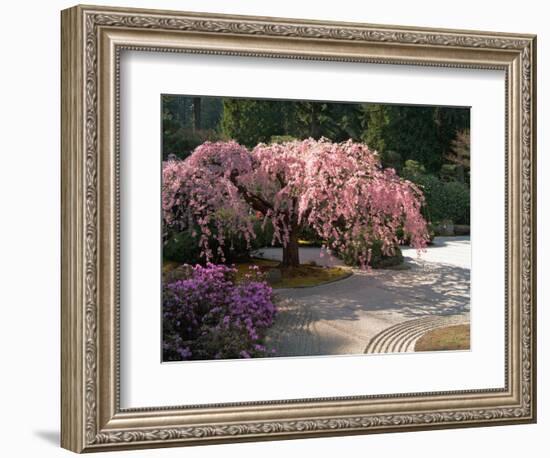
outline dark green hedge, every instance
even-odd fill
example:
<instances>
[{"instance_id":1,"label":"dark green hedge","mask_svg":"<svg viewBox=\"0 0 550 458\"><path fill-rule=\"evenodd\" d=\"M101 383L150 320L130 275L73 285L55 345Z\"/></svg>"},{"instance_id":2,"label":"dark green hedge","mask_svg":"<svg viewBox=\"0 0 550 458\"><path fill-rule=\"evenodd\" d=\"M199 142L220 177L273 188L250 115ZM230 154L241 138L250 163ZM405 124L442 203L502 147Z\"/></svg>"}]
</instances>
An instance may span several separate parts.
<instances>
[{"instance_id":1,"label":"dark green hedge","mask_svg":"<svg viewBox=\"0 0 550 458\"><path fill-rule=\"evenodd\" d=\"M438 223L442 221L449 220L456 224L470 224L470 190L467 184L456 181L445 181L432 174L427 174L413 161L408 161L402 172L403 176L420 186L424 193L426 201L426 205L424 210L426 219L431 222Z\"/></svg>"},{"instance_id":2,"label":"dark green hedge","mask_svg":"<svg viewBox=\"0 0 550 458\"><path fill-rule=\"evenodd\" d=\"M266 246L271 246L271 242L273 237L273 229L269 221L262 229L262 223L259 219L254 222L254 229L256 237L252 242L249 250L245 238L240 234L234 234L226 236L226 242L223 248L225 258L225 262L232 263L250 257L250 251ZM174 234L166 241L163 247L163 258L170 261L189 264L205 264L205 259L200 255L201 251L199 245L199 235L193 236L193 231L189 229L184 231ZM212 262L217 263L221 262L221 257L217 255L218 243L214 235L209 241L209 245L214 253L214 258ZM195 228L194 232L198 235L199 229ZM211 228L213 234L215 234L215 229Z\"/></svg>"},{"instance_id":3,"label":"dark green hedge","mask_svg":"<svg viewBox=\"0 0 550 458\"><path fill-rule=\"evenodd\" d=\"M396 246L394 255L390 256L382 254L382 244L378 239L371 243L371 257L369 265L373 268L384 268L393 267L399 265L403 262L403 256L400 248ZM351 246L339 253L339 256L347 265L356 266L360 265L359 255L363 253L363 246L361 242L358 242L355 246Z\"/></svg>"}]
</instances>

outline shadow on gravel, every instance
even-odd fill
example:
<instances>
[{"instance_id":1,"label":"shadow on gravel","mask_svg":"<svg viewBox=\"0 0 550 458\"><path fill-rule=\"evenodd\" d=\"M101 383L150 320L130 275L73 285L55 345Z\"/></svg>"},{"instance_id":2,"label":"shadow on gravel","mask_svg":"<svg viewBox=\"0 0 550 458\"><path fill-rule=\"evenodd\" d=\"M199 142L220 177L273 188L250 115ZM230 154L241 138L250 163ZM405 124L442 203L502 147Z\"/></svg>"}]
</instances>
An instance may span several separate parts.
<instances>
[{"instance_id":1,"label":"shadow on gravel","mask_svg":"<svg viewBox=\"0 0 550 458\"><path fill-rule=\"evenodd\" d=\"M414 318L430 315L444 316L461 314L470 311L470 270L462 267L413 261L411 270L403 271L376 271L364 272L358 271L350 278L324 286L301 290L286 290L279 292L282 297L299 301L315 309L317 318L321 320L356 320L367 311L385 311L399 313L405 318Z\"/></svg>"}]
</instances>

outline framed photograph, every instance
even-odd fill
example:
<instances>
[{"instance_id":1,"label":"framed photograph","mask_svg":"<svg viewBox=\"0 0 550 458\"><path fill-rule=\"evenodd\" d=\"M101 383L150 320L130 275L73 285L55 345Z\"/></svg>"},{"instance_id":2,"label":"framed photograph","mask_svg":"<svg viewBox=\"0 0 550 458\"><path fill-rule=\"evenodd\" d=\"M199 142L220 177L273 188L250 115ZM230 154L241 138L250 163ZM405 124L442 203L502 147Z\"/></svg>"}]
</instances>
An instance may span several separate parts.
<instances>
[{"instance_id":1,"label":"framed photograph","mask_svg":"<svg viewBox=\"0 0 550 458\"><path fill-rule=\"evenodd\" d=\"M62 11L62 447L80 452L536 422L536 240L535 189L536 37L531 35L84 6Z\"/></svg>"}]
</instances>

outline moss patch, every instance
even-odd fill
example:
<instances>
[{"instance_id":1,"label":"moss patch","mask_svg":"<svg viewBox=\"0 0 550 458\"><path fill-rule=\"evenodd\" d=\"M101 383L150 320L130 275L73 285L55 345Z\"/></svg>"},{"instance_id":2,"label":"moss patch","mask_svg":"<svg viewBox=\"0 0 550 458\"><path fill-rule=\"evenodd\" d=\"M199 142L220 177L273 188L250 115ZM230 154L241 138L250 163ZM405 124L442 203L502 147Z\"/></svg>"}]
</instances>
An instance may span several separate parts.
<instances>
[{"instance_id":1,"label":"moss patch","mask_svg":"<svg viewBox=\"0 0 550 458\"><path fill-rule=\"evenodd\" d=\"M299 246L309 247L313 247L318 246L314 241L311 241L302 239L298 239L298 242Z\"/></svg>"},{"instance_id":2,"label":"moss patch","mask_svg":"<svg viewBox=\"0 0 550 458\"><path fill-rule=\"evenodd\" d=\"M235 263L236 272L236 281L239 282L249 273L249 268L256 265L262 273L266 275L268 283L274 288L290 288L309 287L316 286L342 279L347 277L352 274L349 269L338 267L326 267L311 265L302 265L292 268L281 268L279 262L265 259L254 258L246 262ZM182 264L176 262L163 260L163 276L165 281L174 281L179 279L178 269ZM278 277L278 280L271 279L269 273L271 270L279 270L281 274L273 277Z\"/></svg>"},{"instance_id":3,"label":"moss patch","mask_svg":"<svg viewBox=\"0 0 550 458\"><path fill-rule=\"evenodd\" d=\"M262 259L253 259L249 262L236 264L237 272L237 281L245 275L248 271L250 266L257 265L262 272L266 274L273 269L280 269L280 280L270 280L269 274L267 280L273 288L291 288L316 286L331 282L345 278L352 273L349 269L338 267L326 267L303 264L297 267L287 268L280 268L280 262Z\"/></svg>"},{"instance_id":4,"label":"moss patch","mask_svg":"<svg viewBox=\"0 0 550 458\"><path fill-rule=\"evenodd\" d=\"M234 265L237 270L237 281L240 281L249 272L249 268L253 266L257 266L262 273L266 273L271 269L279 266L279 262L265 259L254 258L247 262L240 262Z\"/></svg>"},{"instance_id":5,"label":"moss patch","mask_svg":"<svg viewBox=\"0 0 550 458\"><path fill-rule=\"evenodd\" d=\"M181 264L180 263L173 261L163 260L162 270L163 274L167 273L173 270L179 266Z\"/></svg>"},{"instance_id":6,"label":"moss patch","mask_svg":"<svg viewBox=\"0 0 550 458\"><path fill-rule=\"evenodd\" d=\"M423 335L415 344L415 351L429 351L470 350L470 327L469 323L464 325L457 325L440 328L430 331Z\"/></svg>"}]
</instances>

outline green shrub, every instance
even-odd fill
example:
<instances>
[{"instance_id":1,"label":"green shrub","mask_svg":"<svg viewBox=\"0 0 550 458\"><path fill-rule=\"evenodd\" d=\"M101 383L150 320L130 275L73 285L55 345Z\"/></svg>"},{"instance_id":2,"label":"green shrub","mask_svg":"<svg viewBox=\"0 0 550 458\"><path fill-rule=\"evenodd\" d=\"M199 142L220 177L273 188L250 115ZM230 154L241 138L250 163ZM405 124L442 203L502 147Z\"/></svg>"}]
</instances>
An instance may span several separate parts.
<instances>
[{"instance_id":1,"label":"green shrub","mask_svg":"<svg viewBox=\"0 0 550 458\"><path fill-rule=\"evenodd\" d=\"M422 164L417 161L413 160L406 160L404 166L402 169L401 175L405 178L414 181L415 177L426 174L425 168Z\"/></svg>"},{"instance_id":2,"label":"green shrub","mask_svg":"<svg viewBox=\"0 0 550 458\"><path fill-rule=\"evenodd\" d=\"M470 193L468 185L457 181L444 181L434 175L422 173L424 170L422 166L414 161L407 161L402 173L403 176L421 187L424 193L426 201L424 212L425 218L430 222L437 223L444 220L450 220L456 224L470 224Z\"/></svg>"},{"instance_id":3,"label":"green shrub","mask_svg":"<svg viewBox=\"0 0 550 458\"><path fill-rule=\"evenodd\" d=\"M310 227L308 226L304 226L300 231L298 237L300 240L304 240L311 243L310 247L311 246L315 246L319 247L323 245L323 240L318 236L317 232Z\"/></svg>"},{"instance_id":4,"label":"green shrub","mask_svg":"<svg viewBox=\"0 0 550 458\"><path fill-rule=\"evenodd\" d=\"M186 230L175 234L168 239L164 245L163 250L163 258L166 260L189 264L206 264L205 258L201 256L201 251L198 235L192 236L192 230ZM248 258L251 254L244 237L240 234L226 236L226 242L222 248L225 258L225 262L229 263ZM213 236L209 239L209 245L212 251L213 255L211 262L217 263L222 262L222 258L218 253L219 244L215 237L215 231ZM198 230L193 231L198 234Z\"/></svg>"},{"instance_id":5,"label":"green shrub","mask_svg":"<svg viewBox=\"0 0 550 458\"><path fill-rule=\"evenodd\" d=\"M399 153L391 150L381 152L381 160L383 167L388 168L392 168L398 171L403 167L402 157ZM414 162L416 161L411 161Z\"/></svg>"},{"instance_id":6,"label":"green shrub","mask_svg":"<svg viewBox=\"0 0 550 458\"><path fill-rule=\"evenodd\" d=\"M442 203L441 204L446 217L452 220L456 224L470 224L470 192L468 186L455 181L451 181L443 184L443 194L441 198Z\"/></svg>"},{"instance_id":7,"label":"green shrub","mask_svg":"<svg viewBox=\"0 0 550 458\"><path fill-rule=\"evenodd\" d=\"M382 253L382 242L376 239L371 245L371 258L369 264L373 269L393 267L399 265L403 262L403 256L400 248L396 246L393 255L386 255ZM365 241L361 240L347 246L345 250L338 254L347 265L356 266L360 266L361 263L359 258L364 251Z\"/></svg>"},{"instance_id":8,"label":"green shrub","mask_svg":"<svg viewBox=\"0 0 550 458\"><path fill-rule=\"evenodd\" d=\"M165 159L170 155L174 155L181 159L184 159L192 153L196 147L207 141L216 141L222 138L221 135L213 130L196 130L188 128L180 128L173 132L165 132L163 139L163 155Z\"/></svg>"},{"instance_id":9,"label":"green shrub","mask_svg":"<svg viewBox=\"0 0 550 458\"><path fill-rule=\"evenodd\" d=\"M436 235L434 224L428 221L427 225L428 233L428 244L431 244ZM408 245L410 244L410 235L406 235L401 227L397 231L397 237L404 242L403 243L403 244Z\"/></svg>"},{"instance_id":10,"label":"green shrub","mask_svg":"<svg viewBox=\"0 0 550 458\"><path fill-rule=\"evenodd\" d=\"M456 164L444 164L441 168L439 175L442 181L449 182L456 181L461 183L465 183L465 175L464 166Z\"/></svg>"},{"instance_id":11,"label":"green shrub","mask_svg":"<svg viewBox=\"0 0 550 458\"><path fill-rule=\"evenodd\" d=\"M253 224L254 224L254 230L256 237L252 241L252 249L259 249L259 248L272 246L274 231L273 226L270 220L263 224L263 219L256 219Z\"/></svg>"},{"instance_id":12,"label":"green shrub","mask_svg":"<svg viewBox=\"0 0 550 458\"><path fill-rule=\"evenodd\" d=\"M371 260L371 266L376 269L380 269L397 266L403 263L403 256L400 248L395 246L394 250L395 250L394 254L389 256L383 254L380 248L381 244L377 244L376 241L373 245L373 248Z\"/></svg>"},{"instance_id":13,"label":"green shrub","mask_svg":"<svg viewBox=\"0 0 550 458\"><path fill-rule=\"evenodd\" d=\"M163 247L163 257L164 259L181 263L194 264L198 264L204 260L199 256L201 251L198 242L198 238L192 236L191 231L187 230L178 233L169 238L165 243Z\"/></svg>"},{"instance_id":14,"label":"green shrub","mask_svg":"<svg viewBox=\"0 0 550 458\"><path fill-rule=\"evenodd\" d=\"M253 224L256 238L251 240L251 246L248 247L245 239L241 233L230 234L226 234L225 245L222 247L226 263L234 262L249 258L251 251L267 246L271 246L273 237L273 226L269 221L262 227L263 220L255 219ZM196 227L194 231L190 229L177 233L168 238L163 247L163 258L166 260L189 264L205 264L205 259L201 255L201 250L199 244L199 235L192 236L193 232L200 234L200 230ZM216 229L211 226L212 236L209 240L209 245L215 258L210 261L216 263L222 262L221 256L218 255L218 250L219 244L216 239Z\"/></svg>"}]
</instances>

